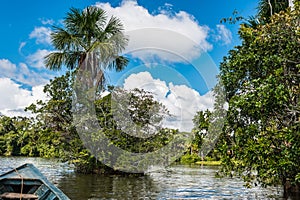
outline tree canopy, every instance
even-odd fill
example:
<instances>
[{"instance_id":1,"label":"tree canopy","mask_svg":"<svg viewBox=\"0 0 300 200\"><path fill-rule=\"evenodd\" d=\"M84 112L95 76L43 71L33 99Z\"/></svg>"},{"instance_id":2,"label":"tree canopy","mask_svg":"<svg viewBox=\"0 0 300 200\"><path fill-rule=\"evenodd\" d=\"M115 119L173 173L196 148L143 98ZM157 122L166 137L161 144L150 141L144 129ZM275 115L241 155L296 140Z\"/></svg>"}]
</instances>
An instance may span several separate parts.
<instances>
[{"instance_id":1,"label":"tree canopy","mask_svg":"<svg viewBox=\"0 0 300 200\"><path fill-rule=\"evenodd\" d=\"M272 185L283 184L286 192L299 191L300 181L300 129L299 125L300 115L299 95L300 71L300 15L299 4L296 2L295 9L271 15L270 22L253 27L242 25L238 33L243 41L241 45L230 51L221 64L219 79L223 83L229 105L225 130L223 154L223 171L230 174L233 169L249 183L256 182L266 185Z\"/></svg>"},{"instance_id":2,"label":"tree canopy","mask_svg":"<svg viewBox=\"0 0 300 200\"><path fill-rule=\"evenodd\" d=\"M102 9L94 6L90 6L82 10L74 8L71 8L63 21L64 27L55 27L51 37L52 44L56 50L45 57L45 66L52 70L59 70L64 66L70 69L77 69L88 66L83 64L88 55L93 55L100 62L94 63L91 67L93 72L96 76L92 78L98 79L96 84L103 88L105 79L103 70L108 69L114 69L117 71L123 70L128 63L128 59L120 55L119 55L125 48L128 41L123 32L123 25L119 19L113 16L108 19L106 12Z\"/></svg>"}]
</instances>

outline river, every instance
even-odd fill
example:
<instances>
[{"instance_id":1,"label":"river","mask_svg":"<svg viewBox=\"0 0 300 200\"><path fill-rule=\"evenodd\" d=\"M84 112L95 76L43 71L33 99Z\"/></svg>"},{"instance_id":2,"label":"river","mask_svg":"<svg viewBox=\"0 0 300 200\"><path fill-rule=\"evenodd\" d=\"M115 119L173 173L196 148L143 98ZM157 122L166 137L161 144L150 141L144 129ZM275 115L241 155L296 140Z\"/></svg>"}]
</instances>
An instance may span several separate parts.
<instances>
[{"instance_id":1,"label":"river","mask_svg":"<svg viewBox=\"0 0 300 200\"><path fill-rule=\"evenodd\" d=\"M216 178L215 173L218 168L213 166L189 166L177 165L170 167L164 171L150 173L148 176L122 176L84 175L74 173L72 166L53 159L14 157L0 157L0 174L20 165L26 163L32 163L53 183L58 187L73 200L98 200L126 200L167 199L227 199L281 199L282 193L280 188L264 188L256 187L249 189L244 188L242 180L235 178Z\"/></svg>"}]
</instances>

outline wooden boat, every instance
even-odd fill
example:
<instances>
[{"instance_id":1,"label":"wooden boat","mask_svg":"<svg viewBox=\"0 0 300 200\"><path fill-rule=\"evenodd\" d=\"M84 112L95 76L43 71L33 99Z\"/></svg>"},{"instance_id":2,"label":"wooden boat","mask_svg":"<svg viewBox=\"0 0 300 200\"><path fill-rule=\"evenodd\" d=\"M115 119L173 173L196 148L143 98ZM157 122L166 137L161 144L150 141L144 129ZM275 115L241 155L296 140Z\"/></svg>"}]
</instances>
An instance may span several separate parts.
<instances>
[{"instance_id":1,"label":"wooden boat","mask_svg":"<svg viewBox=\"0 0 300 200\"><path fill-rule=\"evenodd\" d=\"M10 200L14 199L23 200L69 200L69 198L60 190L50 182L47 179L34 165L30 164L25 164L1 175L0 176L0 200Z\"/></svg>"}]
</instances>

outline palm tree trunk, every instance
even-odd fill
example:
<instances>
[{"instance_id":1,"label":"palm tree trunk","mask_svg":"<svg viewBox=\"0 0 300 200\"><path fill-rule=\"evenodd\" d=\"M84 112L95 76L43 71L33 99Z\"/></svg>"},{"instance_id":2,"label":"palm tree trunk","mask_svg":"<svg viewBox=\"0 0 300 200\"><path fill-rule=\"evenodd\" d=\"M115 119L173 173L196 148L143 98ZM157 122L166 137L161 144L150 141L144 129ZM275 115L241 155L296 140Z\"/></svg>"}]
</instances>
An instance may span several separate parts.
<instances>
[{"instance_id":1,"label":"palm tree trunk","mask_svg":"<svg viewBox=\"0 0 300 200\"><path fill-rule=\"evenodd\" d=\"M273 14L273 10L272 5L270 1L271 0L268 0L268 3L270 7L270 16L274 15Z\"/></svg>"},{"instance_id":2,"label":"palm tree trunk","mask_svg":"<svg viewBox=\"0 0 300 200\"><path fill-rule=\"evenodd\" d=\"M88 53L84 55L84 60L82 60L79 69L78 77L77 78L81 83L82 87L84 87L88 90L93 88L96 92L100 92L103 88L104 82L104 78L105 80L104 74L101 68L101 66L99 66L99 59L95 53Z\"/></svg>"}]
</instances>

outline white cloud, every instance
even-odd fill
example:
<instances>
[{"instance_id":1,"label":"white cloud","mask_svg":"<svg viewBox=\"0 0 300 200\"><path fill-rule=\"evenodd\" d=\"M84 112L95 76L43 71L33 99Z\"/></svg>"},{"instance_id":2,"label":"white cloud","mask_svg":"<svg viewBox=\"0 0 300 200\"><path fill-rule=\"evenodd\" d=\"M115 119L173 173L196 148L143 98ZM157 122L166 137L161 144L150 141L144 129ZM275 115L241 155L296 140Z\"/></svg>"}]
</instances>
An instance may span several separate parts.
<instances>
[{"instance_id":1,"label":"white cloud","mask_svg":"<svg viewBox=\"0 0 300 200\"><path fill-rule=\"evenodd\" d=\"M40 20L43 25L53 25L55 23L54 20L50 19L46 19L42 18Z\"/></svg>"},{"instance_id":2,"label":"white cloud","mask_svg":"<svg viewBox=\"0 0 300 200\"><path fill-rule=\"evenodd\" d=\"M26 42L21 42L18 50L21 55L22 55L22 50L23 48L26 44Z\"/></svg>"},{"instance_id":3,"label":"white cloud","mask_svg":"<svg viewBox=\"0 0 300 200\"><path fill-rule=\"evenodd\" d=\"M231 43L232 39L232 34L230 30L226 28L223 24L218 24L217 26L216 24L217 30L216 41L221 41L226 45Z\"/></svg>"},{"instance_id":4,"label":"white cloud","mask_svg":"<svg viewBox=\"0 0 300 200\"><path fill-rule=\"evenodd\" d=\"M42 70L37 72L31 68L30 68L24 63L20 63L17 65L6 59L0 59L0 71L1 69L0 78L0 95L1 93L0 102L0 113L9 116L30 116L30 113L25 113L23 109L38 100L45 100L46 96L43 92L43 88L45 84L47 84L50 78L53 78L54 73L50 73L46 70ZM28 88L31 87L31 90L23 88Z\"/></svg>"},{"instance_id":5,"label":"white cloud","mask_svg":"<svg viewBox=\"0 0 300 200\"><path fill-rule=\"evenodd\" d=\"M173 5L169 3L165 3L164 6L159 7L158 11L159 10L162 14L163 13L165 12L166 14L170 14L170 11L172 14L172 9ZM167 10L169 12L166 12Z\"/></svg>"},{"instance_id":6,"label":"white cloud","mask_svg":"<svg viewBox=\"0 0 300 200\"><path fill-rule=\"evenodd\" d=\"M16 65L9 61L10 60L4 59L0 59L0 68L1 74L0 72L0 77L8 77L12 76L15 72L17 68Z\"/></svg>"},{"instance_id":7,"label":"white cloud","mask_svg":"<svg viewBox=\"0 0 300 200\"><path fill-rule=\"evenodd\" d=\"M129 90L136 88L143 89L152 93L155 99L165 105L168 110L172 116L164 122L164 126L166 127L178 129L181 131L185 131L189 132L194 127L192 120L195 115L197 111L209 109L212 110L214 101L213 93L209 92L202 96L195 90L184 85L175 85L171 83L168 84L164 81L158 79L154 79L149 72L141 72L137 74L131 74L124 82L124 89Z\"/></svg>"},{"instance_id":8,"label":"white cloud","mask_svg":"<svg viewBox=\"0 0 300 200\"><path fill-rule=\"evenodd\" d=\"M32 39L36 39L36 43L39 44L51 44L51 32L52 32L50 28L46 27L35 27L33 31L30 33L29 38Z\"/></svg>"},{"instance_id":9,"label":"white cloud","mask_svg":"<svg viewBox=\"0 0 300 200\"><path fill-rule=\"evenodd\" d=\"M0 113L9 116L15 116L19 115L23 116L27 116L30 114L24 112L24 108L28 106L32 103L36 102L36 100L45 100L47 95L43 93L43 85L41 85L33 87L31 91L30 90L21 88L19 84L16 83L9 78L0 78L0 93L2 94L0 100Z\"/></svg>"},{"instance_id":10,"label":"white cloud","mask_svg":"<svg viewBox=\"0 0 300 200\"><path fill-rule=\"evenodd\" d=\"M124 81L124 89L129 90L136 88L143 89L150 92L154 93L157 96L164 96L168 91L168 86L167 86L165 81L162 81L158 79L153 79L153 78L149 72L141 72L137 74L132 74L127 78Z\"/></svg>"},{"instance_id":11,"label":"white cloud","mask_svg":"<svg viewBox=\"0 0 300 200\"><path fill-rule=\"evenodd\" d=\"M45 67L44 62L44 57L50 53L50 51L45 49L38 49L36 52L28 56L27 57L27 61L30 66L40 69Z\"/></svg>"},{"instance_id":12,"label":"white cloud","mask_svg":"<svg viewBox=\"0 0 300 200\"><path fill-rule=\"evenodd\" d=\"M24 72L23 73L23 74L28 75L31 73L28 68L28 66L24 63L20 63L19 66L20 71Z\"/></svg>"},{"instance_id":13,"label":"white cloud","mask_svg":"<svg viewBox=\"0 0 300 200\"><path fill-rule=\"evenodd\" d=\"M129 35L129 44L127 49L133 56L149 62L154 58L158 58L163 61L174 62L182 62L183 58L189 60L189 61L199 56L202 51L206 51L212 49L212 45L207 40L209 29L207 26L200 26L193 16L184 11L180 11L176 13L172 13L168 5L168 9L160 8L158 14L152 14L145 8L141 6L135 1L128 0L123 2L119 7L113 7L108 3L97 3L96 5L107 11L108 15L113 15L121 19L124 25L126 34Z\"/></svg>"},{"instance_id":14,"label":"white cloud","mask_svg":"<svg viewBox=\"0 0 300 200\"><path fill-rule=\"evenodd\" d=\"M23 63L15 64L10 61L11 60L5 59L0 59L0 69L1 73L0 74L0 78L9 78L16 81L26 85L35 86L43 84L46 84L49 80L51 78L56 75L59 75L59 72L51 72L46 69L42 69L38 71L28 67L27 64Z\"/></svg>"},{"instance_id":15,"label":"white cloud","mask_svg":"<svg viewBox=\"0 0 300 200\"><path fill-rule=\"evenodd\" d=\"M31 69L29 69L27 65L24 63L20 63L18 66L18 71L14 76L10 77L18 81L31 86L36 86L41 84L45 84L47 83L49 79L53 77L53 74L50 73L46 71L44 72L36 72Z\"/></svg>"}]
</instances>

